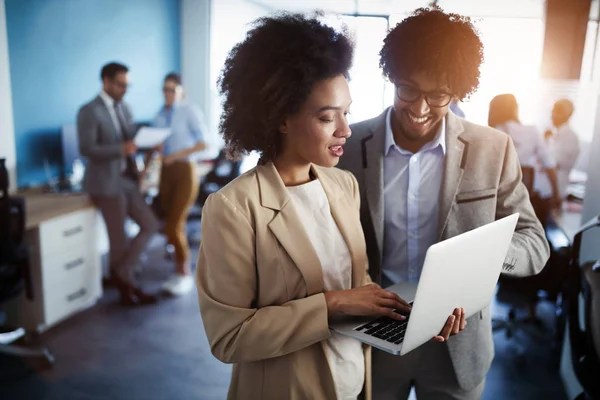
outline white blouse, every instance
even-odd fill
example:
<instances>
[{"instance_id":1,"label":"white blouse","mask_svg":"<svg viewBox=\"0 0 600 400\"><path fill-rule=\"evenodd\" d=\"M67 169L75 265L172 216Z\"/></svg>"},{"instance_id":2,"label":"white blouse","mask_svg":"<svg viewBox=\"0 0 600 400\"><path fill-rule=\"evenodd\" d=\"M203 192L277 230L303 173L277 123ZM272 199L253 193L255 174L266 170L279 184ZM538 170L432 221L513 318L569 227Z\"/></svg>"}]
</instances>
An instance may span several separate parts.
<instances>
[{"instance_id":1,"label":"white blouse","mask_svg":"<svg viewBox=\"0 0 600 400\"><path fill-rule=\"evenodd\" d=\"M541 134L535 126L523 125L515 121L509 121L504 124L494 127L506 133L512 138L521 166L536 168L540 163L544 169L555 167L555 163L550 151Z\"/></svg>"},{"instance_id":2,"label":"white blouse","mask_svg":"<svg viewBox=\"0 0 600 400\"><path fill-rule=\"evenodd\" d=\"M350 289L352 280L352 264L350 252L339 230L331 213L328 199L318 179L316 179L308 183L301 185L287 188L291 196L292 202L303 224L309 238L322 266L325 291ZM362 344L357 340L332 332L332 336L326 342L327 357L334 381L338 400L356 400L363 387L365 371L364 364L364 356Z\"/></svg>"}]
</instances>

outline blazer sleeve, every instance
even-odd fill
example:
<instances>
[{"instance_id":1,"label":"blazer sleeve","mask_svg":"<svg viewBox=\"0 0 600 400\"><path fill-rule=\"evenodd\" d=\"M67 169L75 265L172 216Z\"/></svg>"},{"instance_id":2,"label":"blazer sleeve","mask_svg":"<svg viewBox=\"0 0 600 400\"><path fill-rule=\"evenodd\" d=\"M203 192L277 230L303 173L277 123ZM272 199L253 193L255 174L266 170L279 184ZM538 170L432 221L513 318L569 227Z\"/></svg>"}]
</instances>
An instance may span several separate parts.
<instances>
[{"instance_id":1,"label":"blazer sleeve","mask_svg":"<svg viewBox=\"0 0 600 400\"><path fill-rule=\"evenodd\" d=\"M77 131L79 146L79 150L81 155L93 161L104 161L123 157L122 148L121 143L99 144L100 125L98 120L94 114L92 107L86 106L80 109L77 119Z\"/></svg>"},{"instance_id":2,"label":"blazer sleeve","mask_svg":"<svg viewBox=\"0 0 600 400\"><path fill-rule=\"evenodd\" d=\"M251 362L285 355L307 347L330 337L327 307L323 293L287 302L279 306L269 306L257 308L257 290L275 290L279 288L259 288L257 278L256 236L252 226L244 215L222 194L216 192L208 198L203 208L202 223L202 237L196 272L196 278L201 316L213 355L221 361L227 363Z\"/></svg>"},{"instance_id":3,"label":"blazer sleeve","mask_svg":"<svg viewBox=\"0 0 600 400\"><path fill-rule=\"evenodd\" d=\"M511 138L507 137L504 162L499 184L496 214L497 220L517 212L520 214L514 235L502 270L504 274L515 276L527 276L539 273L544 267L549 257L549 246L542 226L534 211L529 198L529 194L522 181L521 169L517 154Z\"/></svg>"}]
</instances>

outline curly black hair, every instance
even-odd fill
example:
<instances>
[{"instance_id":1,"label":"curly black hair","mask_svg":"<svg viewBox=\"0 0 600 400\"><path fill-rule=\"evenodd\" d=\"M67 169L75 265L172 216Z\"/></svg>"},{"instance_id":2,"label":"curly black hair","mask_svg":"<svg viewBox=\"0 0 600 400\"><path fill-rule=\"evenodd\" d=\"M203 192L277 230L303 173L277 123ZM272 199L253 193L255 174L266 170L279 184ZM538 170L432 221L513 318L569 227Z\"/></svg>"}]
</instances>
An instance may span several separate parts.
<instances>
[{"instance_id":1,"label":"curly black hair","mask_svg":"<svg viewBox=\"0 0 600 400\"><path fill-rule=\"evenodd\" d=\"M384 45L380 52L380 66L385 76L392 81L396 78L408 77L415 73L423 73L433 78L439 83L448 85L452 94L461 100L470 96L479 87L480 67L483 61L483 46L477 31L469 17L451 13L446 13L440 8L436 6L425 8L419 8L392 29L384 40Z\"/></svg>"},{"instance_id":2,"label":"curly black hair","mask_svg":"<svg viewBox=\"0 0 600 400\"><path fill-rule=\"evenodd\" d=\"M224 138L228 157L236 160L253 150L261 153L260 163L274 160L280 150L282 139L279 129L285 118L297 112L309 96L312 89L316 83L340 75L347 76L352 63L354 45L345 28L338 30L324 24L318 19L322 14L312 16L296 13L280 13L273 16L260 18L254 21L252 29L248 31L244 40L236 45L229 53L218 81L219 94L224 95L223 111L220 120L220 130Z\"/></svg>"}]
</instances>

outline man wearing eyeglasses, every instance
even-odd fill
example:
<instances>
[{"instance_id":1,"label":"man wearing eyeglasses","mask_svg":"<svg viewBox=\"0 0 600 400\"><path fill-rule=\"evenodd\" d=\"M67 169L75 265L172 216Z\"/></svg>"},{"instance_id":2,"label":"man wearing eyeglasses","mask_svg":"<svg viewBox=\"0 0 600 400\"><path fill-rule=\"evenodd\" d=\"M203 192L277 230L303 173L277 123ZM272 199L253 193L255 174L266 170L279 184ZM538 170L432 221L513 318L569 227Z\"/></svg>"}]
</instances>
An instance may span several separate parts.
<instances>
[{"instance_id":1,"label":"man wearing eyeglasses","mask_svg":"<svg viewBox=\"0 0 600 400\"><path fill-rule=\"evenodd\" d=\"M102 213L108 233L111 279L120 291L122 304L129 306L156 303L157 297L144 292L134 284L132 273L133 269L139 261L139 257L153 234L158 230L158 222L139 190L138 185L139 172L134 157L137 149L133 139L137 129L128 106L122 101L128 87L128 67L118 63L109 63L103 67L101 73L102 89L97 97L80 109L77 118L77 129L80 154L87 159L87 166L83 183L83 188L90 196L93 203ZM132 218L141 229L133 240L129 241L125 231L125 222L128 217Z\"/></svg>"},{"instance_id":2,"label":"man wearing eyeglasses","mask_svg":"<svg viewBox=\"0 0 600 400\"><path fill-rule=\"evenodd\" d=\"M533 211L526 188L521 181L521 170L513 143L507 135L491 128L470 123L449 111L451 101L464 99L475 91L479 83L479 70L483 57L483 46L469 18L444 12L437 7L419 9L389 32L380 53L380 64L386 77L396 86L394 104L377 117L351 126L353 135L346 145L339 166L354 173L359 183L361 195L361 220L366 239L371 278L383 287L403 281L418 282L428 246L517 212L520 217L502 273L515 276L534 275L542 269L549 255L548 245L541 226ZM466 321L459 307L450 318L454 329L439 342L432 341L401 357L373 349L373 398L380 400L407 398L413 386L419 399L480 399L483 392L486 375L494 355L490 313L488 307Z\"/></svg>"}]
</instances>

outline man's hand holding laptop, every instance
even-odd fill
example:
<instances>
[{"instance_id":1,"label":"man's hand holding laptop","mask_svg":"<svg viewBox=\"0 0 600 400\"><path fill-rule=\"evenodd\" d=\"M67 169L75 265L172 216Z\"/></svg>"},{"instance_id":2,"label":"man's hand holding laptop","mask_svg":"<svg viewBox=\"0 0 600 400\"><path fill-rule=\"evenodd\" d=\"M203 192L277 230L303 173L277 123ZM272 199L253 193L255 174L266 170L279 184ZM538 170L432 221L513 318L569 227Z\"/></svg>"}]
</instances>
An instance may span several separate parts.
<instances>
[{"instance_id":1,"label":"man's hand holding laptop","mask_svg":"<svg viewBox=\"0 0 600 400\"><path fill-rule=\"evenodd\" d=\"M453 314L449 316L447 321L445 325L439 335L434 337L433 339L438 342L442 342L447 341L449 337L457 334L465 329L467 323L465 317L465 313L463 308L456 308Z\"/></svg>"}]
</instances>

